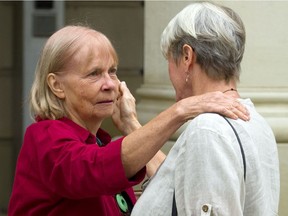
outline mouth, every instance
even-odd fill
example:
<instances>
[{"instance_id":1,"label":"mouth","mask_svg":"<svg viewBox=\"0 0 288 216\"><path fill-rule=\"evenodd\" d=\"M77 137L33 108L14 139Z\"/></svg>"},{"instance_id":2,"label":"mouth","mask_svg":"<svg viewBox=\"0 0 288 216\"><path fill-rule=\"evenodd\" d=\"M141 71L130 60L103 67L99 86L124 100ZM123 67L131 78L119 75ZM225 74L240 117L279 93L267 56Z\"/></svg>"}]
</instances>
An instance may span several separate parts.
<instances>
[{"instance_id":1,"label":"mouth","mask_svg":"<svg viewBox=\"0 0 288 216\"><path fill-rule=\"evenodd\" d=\"M110 104L114 103L114 100L105 100L97 102L97 104Z\"/></svg>"}]
</instances>

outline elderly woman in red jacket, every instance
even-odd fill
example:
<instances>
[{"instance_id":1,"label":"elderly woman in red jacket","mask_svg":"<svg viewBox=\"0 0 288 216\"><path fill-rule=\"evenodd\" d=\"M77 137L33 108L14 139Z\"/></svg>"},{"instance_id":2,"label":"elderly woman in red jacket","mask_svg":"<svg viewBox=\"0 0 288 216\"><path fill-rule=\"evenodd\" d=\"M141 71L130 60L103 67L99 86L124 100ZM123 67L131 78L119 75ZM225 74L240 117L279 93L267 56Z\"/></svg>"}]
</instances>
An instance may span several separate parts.
<instances>
[{"instance_id":1,"label":"elderly woman in red jacket","mask_svg":"<svg viewBox=\"0 0 288 216\"><path fill-rule=\"evenodd\" d=\"M18 159L13 189L9 206L8 214L12 216L20 215L31 216L72 216L107 215L111 216L124 215L129 215L135 202L135 198L132 187L142 181L145 175L147 166L147 175L152 175L165 157L159 150L173 133L186 121L203 112L218 112L233 118L247 118L246 110L235 100L217 92L185 99L176 103L142 127L137 119L135 108L135 100L124 83L118 80L117 73L118 57L108 38L101 33L87 27L75 26L67 26L54 33L48 40L42 52L36 69L35 78L31 91L31 110L36 121L27 128L23 144ZM109 134L100 129L103 120L112 116L115 124L124 136L112 142Z\"/></svg>"}]
</instances>

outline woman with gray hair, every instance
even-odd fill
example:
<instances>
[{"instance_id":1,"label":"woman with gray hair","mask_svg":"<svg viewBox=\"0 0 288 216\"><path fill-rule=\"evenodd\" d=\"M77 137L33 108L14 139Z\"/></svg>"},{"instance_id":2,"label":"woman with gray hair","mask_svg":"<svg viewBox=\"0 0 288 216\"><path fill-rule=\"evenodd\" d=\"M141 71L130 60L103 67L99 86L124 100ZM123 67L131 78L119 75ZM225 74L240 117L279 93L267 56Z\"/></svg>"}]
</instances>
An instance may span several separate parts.
<instances>
[{"instance_id":1,"label":"woman with gray hair","mask_svg":"<svg viewBox=\"0 0 288 216\"><path fill-rule=\"evenodd\" d=\"M135 108L135 100L124 82L120 82L117 77L118 58L116 52L108 38L101 33L87 27L79 26L66 26L52 35L45 44L37 65L34 82L32 87L30 100L32 116L36 121L27 128L21 150L18 158L13 188L8 211L9 216L23 215L28 216L88 216L92 215L111 216L129 215L136 200L132 187L142 181L146 172L145 166L147 163L147 175L150 176L165 157L159 150L174 132L185 122L203 112L218 112L233 118L248 118L246 110L235 98L226 96L219 91L181 100L173 105L142 127L138 121ZM110 135L101 129L102 120L112 117L116 126L124 136L112 141Z\"/></svg>"},{"instance_id":2,"label":"woman with gray hair","mask_svg":"<svg viewBox=\"0 0 288 216\"><path fill-rule=\"evenodd\" d=\"M191 3L177 14L169 23L162 34L161 47L164 56L168 59L170 79L175 89L177 101L190 97L214 91L220 91L233 97L246 106L250 113L251 121L234 120L226 118L217 114L207 113L202 114L191 120L170 151L166 159L152 178L133 210L132 215L159 216L179 215L184 216L192 215L247 216L270 216L278 215L279 191L279 172L277 147L273 133L271 129L262 116L259 115L250 99L241 99L236 87L240 72L240 64L243 56L245 44L245 29L240 17L230 8L207 2Z\"/></svg>"}]
</instances>

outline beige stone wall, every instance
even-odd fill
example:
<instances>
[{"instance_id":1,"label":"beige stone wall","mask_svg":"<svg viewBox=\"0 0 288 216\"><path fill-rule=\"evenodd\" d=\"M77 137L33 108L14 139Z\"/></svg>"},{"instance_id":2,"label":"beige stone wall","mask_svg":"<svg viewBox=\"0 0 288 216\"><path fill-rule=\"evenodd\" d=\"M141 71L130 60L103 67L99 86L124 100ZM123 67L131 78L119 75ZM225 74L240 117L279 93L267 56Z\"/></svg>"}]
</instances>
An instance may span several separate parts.
<instances>
[{"instance_id":1,"label":"beige stone wall","mask_svg":"<svg viewBox=\"0 0 288 216\"><path fill-rule=\"evenodd\" d=\"M271 126L276 136L279 151L281 178L281 193L279 211L280 216L288 215L288 208L287 204L288 198L288 124L288 74L286 70L288 39L288 32L286 22L288 18L288 2L284 1L222 1L221 3L232 8L239 13L243 20L246 27L247 37L246 50L243 61L242 68L241 82L239 86L239 91L242 97L250 97L254 102L258 111L262 114ZM159 44L162 31L172 17L186 5L190 3L187 1L145 1L145 35L144 40L145 44L144 65L144 84L137 91L141 98L141 102L138 105L138 115L142 123L148 122L147 121L171 104L174 100L174 91L170 83L167 71L167 64L160 52ZM185 126L185 124L171 139L165 150L167 152Z\"/></svg>"}]
</instances>

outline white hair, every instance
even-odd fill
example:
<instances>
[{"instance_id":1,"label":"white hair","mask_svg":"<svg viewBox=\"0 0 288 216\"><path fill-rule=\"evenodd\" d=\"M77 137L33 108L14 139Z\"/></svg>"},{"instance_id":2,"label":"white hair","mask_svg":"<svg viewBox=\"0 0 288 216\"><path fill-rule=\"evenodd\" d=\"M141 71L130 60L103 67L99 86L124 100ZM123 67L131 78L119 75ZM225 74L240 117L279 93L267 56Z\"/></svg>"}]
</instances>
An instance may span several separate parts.
<instances>
[{"instance_id":1,"label":"white hair","mask_svg":"<svg viewBox=\"0 0 288 216\"><path fill-rule=\"evenodd\" d=\"M245 47L245 29L241 19L232 9L209 2L197 2L187 6L174 17L169 23L162 34L161 41L161 49L163 54L167 59L170 54L172 54L176 62L182 55L182 49L184 44L187 44L193 48L197 56L197 62L206 72L211 78L228 80L234 77L239 80L240 66L241 60L242 60Z\"/></svg>"}]
</instances>

